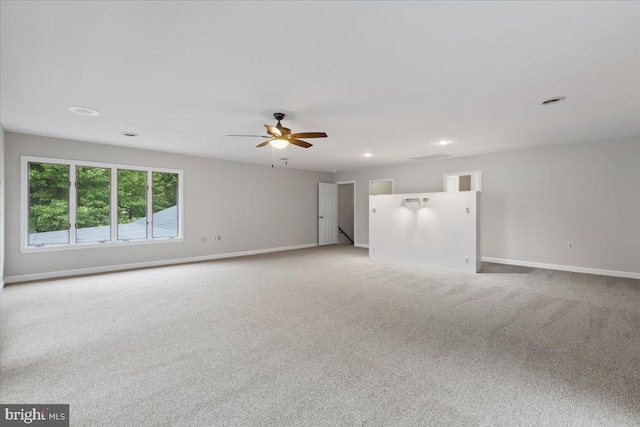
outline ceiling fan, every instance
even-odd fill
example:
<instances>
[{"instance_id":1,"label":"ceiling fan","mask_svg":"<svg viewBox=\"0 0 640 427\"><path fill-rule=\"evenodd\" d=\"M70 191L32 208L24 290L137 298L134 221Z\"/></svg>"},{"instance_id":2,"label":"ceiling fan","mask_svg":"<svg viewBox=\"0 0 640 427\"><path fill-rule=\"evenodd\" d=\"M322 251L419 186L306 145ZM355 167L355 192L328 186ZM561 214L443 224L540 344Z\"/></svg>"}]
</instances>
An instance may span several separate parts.
<instances>
[{"instance_id":1,"label":"ceiling fan","mask_svg":"<svg viewBox=\"0 0 640 427\"><path fill-rule=\"evenodd\" d=\"M263 142L257 146L257 148L269 145L277 149L282 149L290 144L305 148L309 148L313 145L298 138L326 138L327 134L324 132L315 132L291 133L291 129L284 127L279 122L285 118L285 113L274 113L274 117L277 121L276 126L264 125L269 135L228 135L226 136L241 137L254 137L269 138L269 140Z\"/></svg>"}]
</instances>

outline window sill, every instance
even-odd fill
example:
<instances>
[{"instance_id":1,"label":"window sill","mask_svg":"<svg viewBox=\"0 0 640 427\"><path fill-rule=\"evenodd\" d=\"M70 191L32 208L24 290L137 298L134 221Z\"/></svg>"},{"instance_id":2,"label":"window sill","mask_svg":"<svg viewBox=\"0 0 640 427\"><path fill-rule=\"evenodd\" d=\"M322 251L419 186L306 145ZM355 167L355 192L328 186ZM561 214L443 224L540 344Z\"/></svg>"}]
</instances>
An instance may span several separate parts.
<instances>
[{"instance_id":1,"label":"window sill","mask_svg":"<svg viewBox=\"0 0 640 427\"><path fill-rule=\"evenodd\" d=\"M123 241L99 243L92 242L88 243L64 244L53 244L40 247L30 246L21 248L20 253L36 253L57 251L78 250L104 248L144 245L155 244L174 243L183 242L184 238L180 237L174 238L160 238L139 240Z\"/></svg>"}]
</instances>

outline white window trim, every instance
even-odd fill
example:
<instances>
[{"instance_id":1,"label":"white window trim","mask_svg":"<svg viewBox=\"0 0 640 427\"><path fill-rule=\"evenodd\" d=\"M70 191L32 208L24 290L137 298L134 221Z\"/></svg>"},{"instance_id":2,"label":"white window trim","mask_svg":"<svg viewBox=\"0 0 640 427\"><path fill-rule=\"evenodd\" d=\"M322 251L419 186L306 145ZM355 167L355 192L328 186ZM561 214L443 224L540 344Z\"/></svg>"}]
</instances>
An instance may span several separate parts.
<instances>
[{"instance_id":1,"label":"white window trim","mask_svg":"<svg viewBox=\"0 0 640 427\"><path fill-rule=\"evenodd\" d=\"M138 166L122 164L93 162L39 157L27 156L21 156L21 162L20 243L20 253L28 253L114 247L164 243L183 242L183 237L183 170ZM28 166L29 162L40 163L62 164L69 166L69 177L71 184L69 195L69 224L76 224L76 194L75 183L77 166L111 168L111 240L103 243L93 242L80 243L76 242L76 227L70 227L69 243L59 244L51 244L40 247L28 245L29 189L28 177L29 173ZM117 203L117 185L112 185L117 182L117 169L146 171L148 188L147 195L147 238L127 241L117 240L117 209L113 209L113 203ZM178 236L171 238L152 238L152 172L170 173L178 175Z\"/></svg>"}]
</instances>

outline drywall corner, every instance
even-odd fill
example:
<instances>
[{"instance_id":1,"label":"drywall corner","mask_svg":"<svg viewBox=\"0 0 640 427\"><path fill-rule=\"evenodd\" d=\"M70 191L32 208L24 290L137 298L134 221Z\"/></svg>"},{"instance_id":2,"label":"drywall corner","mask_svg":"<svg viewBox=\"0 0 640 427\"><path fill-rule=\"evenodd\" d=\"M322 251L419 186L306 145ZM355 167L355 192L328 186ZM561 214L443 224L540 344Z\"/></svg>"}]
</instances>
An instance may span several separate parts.
<instances>
[{"instance_id":1,"label":"drywall corner","mask_svg":"<svg viewBox=\"0 0 640 427\"><path fill-rule=\"evenodd\" d=\"M4 177L5 163L4 138L4 130L0 122L0 293L4 288L5 281L4 272L5 246L5 216L4 212L5 208L4 204L5 198L5 175Z\"/></svg>"}]
</instances>

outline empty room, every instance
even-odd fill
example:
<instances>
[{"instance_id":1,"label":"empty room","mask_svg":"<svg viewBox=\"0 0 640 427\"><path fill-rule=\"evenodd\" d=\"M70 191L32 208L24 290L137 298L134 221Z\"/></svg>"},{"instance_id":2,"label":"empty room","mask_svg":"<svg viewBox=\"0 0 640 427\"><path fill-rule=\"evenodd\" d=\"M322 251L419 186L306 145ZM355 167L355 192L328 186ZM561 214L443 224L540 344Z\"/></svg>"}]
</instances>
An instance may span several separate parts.
<instances>
[{"instance_id":1,"label":"empty room","mask_svg":"<svg viewBox=\"0 0 640 427\"><path fill-rule=\"evenodd\" d=\"M0 426L640 426L640 1L4 1L0 11Z\"/></svg>"}]
</instances>

